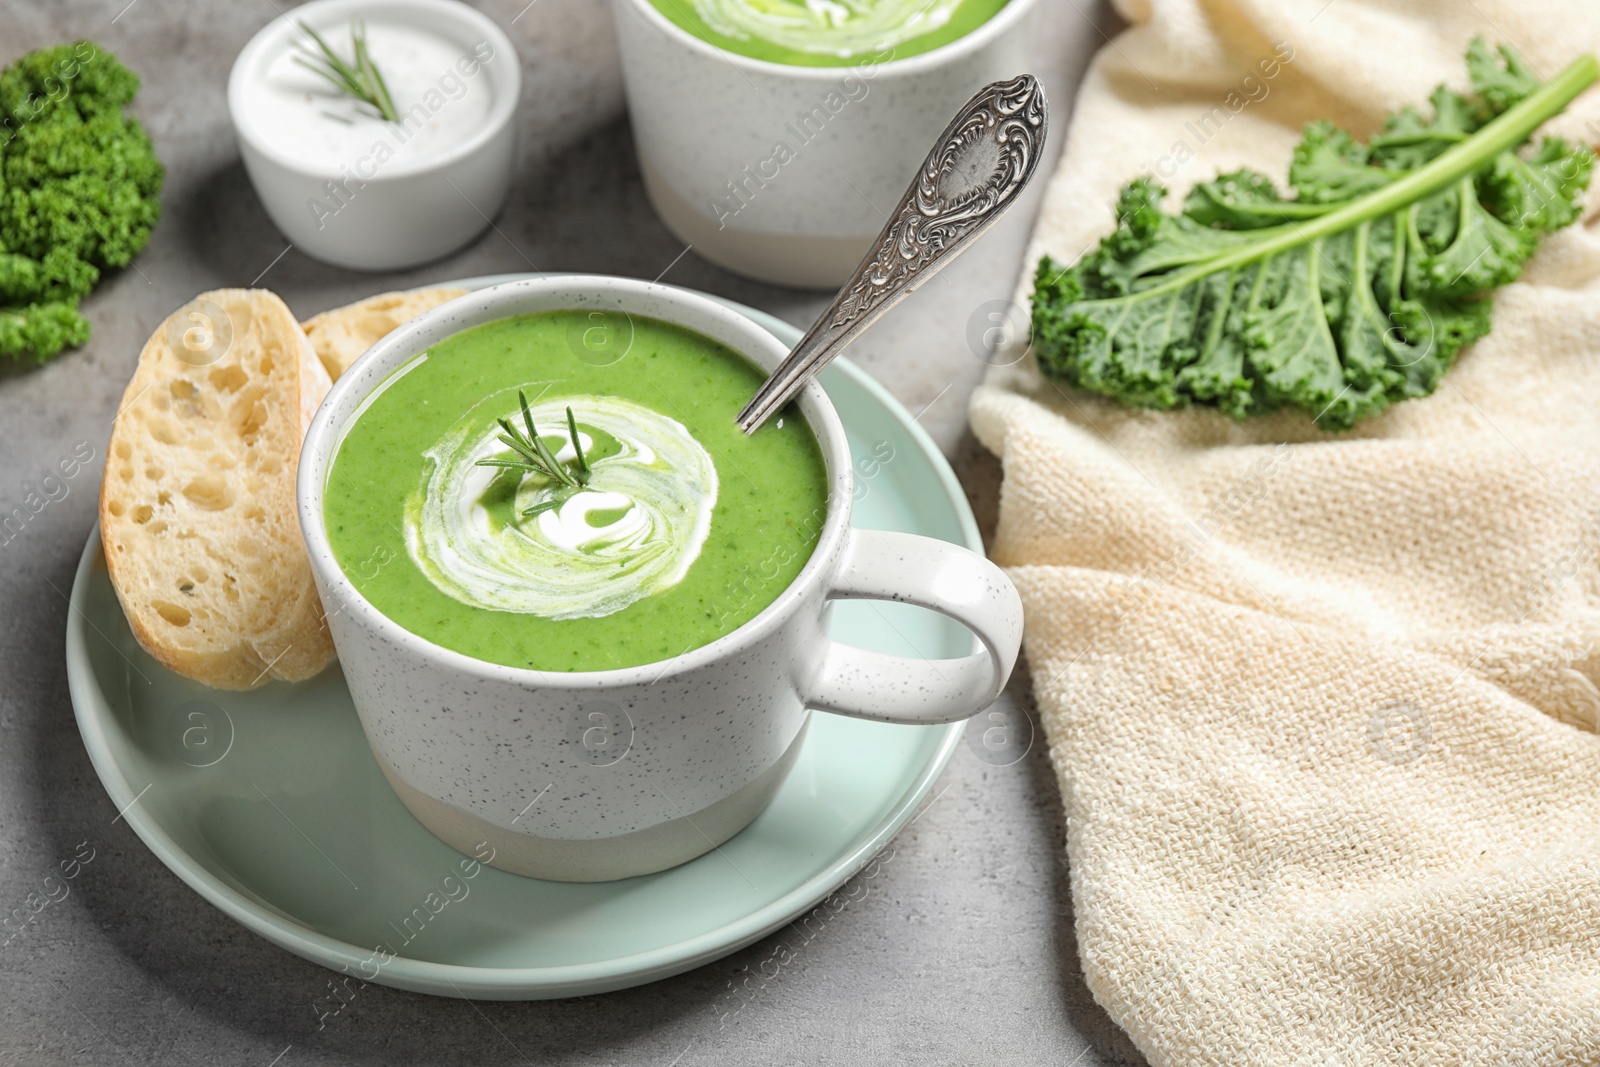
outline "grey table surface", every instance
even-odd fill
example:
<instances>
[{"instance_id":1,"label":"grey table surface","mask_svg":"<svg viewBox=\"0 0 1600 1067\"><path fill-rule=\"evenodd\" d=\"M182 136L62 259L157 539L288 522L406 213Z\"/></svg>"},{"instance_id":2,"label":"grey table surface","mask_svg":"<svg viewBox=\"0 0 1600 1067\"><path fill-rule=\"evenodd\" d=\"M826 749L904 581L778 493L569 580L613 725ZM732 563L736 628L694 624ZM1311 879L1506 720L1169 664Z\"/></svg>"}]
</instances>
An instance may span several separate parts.
<instances>
[{"instance_id":1,"label":"grey table surface","mask_svg":"<svg viewBox=\"0 0 1600 1067\"><path fill-rule=\"evenodd\" d=\"M85 442L97 458L0 553L0 915L19 909L85 840L94 861L0 949L0 1062L99 1064L604 1064L1143 1063L1129 1041L1092 1000L1076 957L1060 798L1040 739L1013 765L993 766L962 747L922 813L865 885L845 886L834 917L773 977L763 968L785 933L677 978L604 996L538 1003L465 1003L372 986L322 1027L313 1005L326 996L330 974L241 928L180 883L116 816L78 737L67 692L63 645L72 572L95 517L96 486L112 416L145 337L171 310L204 289L255 284L276 289L303 317L384 289L464 276L533 269L600 272L665 280L743 301L803 326L824 308L827 295L770 288L726 274L689 252L656 219L642 190L631 142L607 5L595 0L485 0L481 4L516 40L525 71L518 184L496 228L454 257L412 272L374 277L331 268L289 250L250 191L227 120L223 88L234 54L278 9L273 0L2 0L0 65L38 46L89 36L112 49L145 79L136 107L168 168L162 224L135 267L107 280L85 306L95 332L87 346L38 369L0 371L0 513L8 513L58 460ZM1043 182L982 244L892 314L850 353L915 413L955 464L986 532L992 528L1000 470L965 429L966 399L985 367L967 343L970 326L1010 298ZM1117 28L1096 0L1045 0L1036 63L1053 100L1058 151L1085 58ZM1034 717L1024 665L1000 705L1014 715Z\"/></svg>"}]
</instances>

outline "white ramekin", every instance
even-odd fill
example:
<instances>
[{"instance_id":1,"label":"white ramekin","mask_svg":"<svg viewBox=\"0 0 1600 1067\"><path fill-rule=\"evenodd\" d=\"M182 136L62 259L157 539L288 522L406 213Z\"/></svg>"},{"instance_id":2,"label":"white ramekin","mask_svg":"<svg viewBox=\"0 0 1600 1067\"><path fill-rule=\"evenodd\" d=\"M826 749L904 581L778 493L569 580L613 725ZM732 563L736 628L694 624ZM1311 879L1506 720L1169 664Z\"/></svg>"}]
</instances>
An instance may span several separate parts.
<instances>
[{"instance_id":1,"label":"white ramekin","mask_svg":"<svg viewBox=\"0 0 1600 1067\"><path fill-rule=\"evenodd\" d=\"M314 0L272 21L252 38L234 62L228 88L229 111L246 169L269 217L295 247L316 258L342 267L379 271L417 266L457 250L482 232L505 202L514 163L515 119L522 87L518 58L512 42L492 20L457 0ZM351 180L351 166L330 170L310 168L261 136L245 106L244 87L293 41L302 20L337 44L350 20L364 18L407 22L459 44L465 52L484 41L494 52L477 73L489 78L494 98L483 126L475 135L426 162L376 169L370 177ZM336 213L317 215L312 202L328 203L330 181L345 191Z\"/></svg>"}]
</instances>

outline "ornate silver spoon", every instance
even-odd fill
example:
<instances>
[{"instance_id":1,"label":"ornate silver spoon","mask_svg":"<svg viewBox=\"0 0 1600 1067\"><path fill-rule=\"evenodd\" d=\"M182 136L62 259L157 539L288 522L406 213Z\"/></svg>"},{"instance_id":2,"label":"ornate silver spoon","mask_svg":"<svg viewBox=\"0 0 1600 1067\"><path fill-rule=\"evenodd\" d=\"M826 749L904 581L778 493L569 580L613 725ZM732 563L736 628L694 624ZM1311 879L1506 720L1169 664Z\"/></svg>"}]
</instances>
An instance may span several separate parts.
<instances>
[{"instance_id":1,"label":"ornate silver spoon","mask_svg":"<svg viewBox=\"0 0 1600 1067\"><path fill-rule=\"evenodd\" d=\"M749 435L799 392L806 382L891 308L970 245L1004 215L1033 176L1047 133L1047 105L1041 86L1032 75L987 85L962 108L941 136L869 254L827 310L737 416L738 426Z\"/></svg>"}]
</instances>

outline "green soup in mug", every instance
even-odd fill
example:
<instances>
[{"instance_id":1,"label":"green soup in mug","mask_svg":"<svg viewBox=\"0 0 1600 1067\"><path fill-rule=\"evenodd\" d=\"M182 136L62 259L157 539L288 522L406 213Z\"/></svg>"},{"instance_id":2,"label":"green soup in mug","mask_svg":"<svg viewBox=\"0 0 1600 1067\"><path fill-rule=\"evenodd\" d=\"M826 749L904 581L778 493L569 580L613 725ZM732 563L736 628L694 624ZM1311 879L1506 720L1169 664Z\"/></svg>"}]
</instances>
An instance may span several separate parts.
<instances>
[{"instance_id":1,"label":"green soup in mug","mask_svg":"<svg viewBox=\"0 0 1600 1067\"><path fill-rule=\"evenodd\" d=\"M801 571L819 538L826 512L827 473L816 439L794 410L746 438L733 418L765 378L761 370L727 347L676 325L637 316L569 311L518 316L476 326L436 344L385 379L362 406L338 446L327 480L324 510L329 540L342 570L375 607L401 626L441 646L489 662L552 671L606 670L662 661L709 643L759 614ZM525 433L519 391L548 454L570 473L587 466L586 482L573 486L524 467L500 420ZM566 413L570 408L578 436L575 448Z\"/></svg>"},{"instance_id":2,"label":"green soup in mug","mask_svg":"<svg viewBox=\"0 0 1600 1067\"><path fill-rule=\"evenodd\" d=\"M793 65L818 66L851 66L866 62L881 62L924 53L953 42L987 22L1005 6L1008 0L650 0L662 14L689 33L726 50L760 60Z\"/></svg>"}]
</instances>

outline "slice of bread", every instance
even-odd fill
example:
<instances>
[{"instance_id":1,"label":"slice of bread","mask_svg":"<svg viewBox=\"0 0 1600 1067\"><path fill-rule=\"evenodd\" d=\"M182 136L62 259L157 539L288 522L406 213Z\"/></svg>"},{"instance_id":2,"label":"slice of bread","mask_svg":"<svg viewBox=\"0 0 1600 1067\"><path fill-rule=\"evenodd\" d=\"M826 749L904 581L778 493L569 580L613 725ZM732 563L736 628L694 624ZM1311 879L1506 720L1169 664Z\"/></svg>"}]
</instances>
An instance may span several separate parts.
<instances>
[{"instance_id":1,"label":"slice of bread","mask_svg":"<svg viewBox=\"0 0 1600 1067\"><path fill-rule=\"evenodd\" d=\"M319 673L335 655L296 518L296 468L304 433L331 383L293 314L277 295L263 290L219 290L203 294L168 318L145 345L113 426L101 494L99 518L109 574L138 642L163 665L191 678L222 689L250 689L273 679L300 680Z\"/></svg>"},{"instance_id":2,"label":"slice of bread","mask_svg":"<svg viewBox=\"0 0 1600 1067\"><path fill-rule=\"evenodd\" d=\"M455 288L434 288L416 291L384 293L350 305L319 314L304 323L303 327L326 371L334 381L370 346L403 323L447 301L466 294L467 290Z\"/></svg>"}]
</instances>

